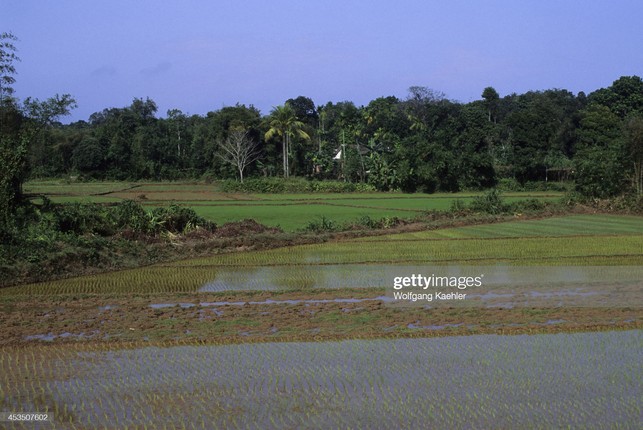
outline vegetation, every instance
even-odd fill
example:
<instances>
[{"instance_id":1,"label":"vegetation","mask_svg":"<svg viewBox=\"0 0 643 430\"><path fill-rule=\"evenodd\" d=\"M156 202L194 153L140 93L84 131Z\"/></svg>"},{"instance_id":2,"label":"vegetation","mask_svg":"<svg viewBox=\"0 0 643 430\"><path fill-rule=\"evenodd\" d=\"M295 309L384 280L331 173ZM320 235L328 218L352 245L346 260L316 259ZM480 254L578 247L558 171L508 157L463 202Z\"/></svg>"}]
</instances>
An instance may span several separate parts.
<instances>
[{"instance_id":1,"label":"vegetation","mask_svg":"<svg viewBox=\"0 0 643 430\"><path fill-rule=\"evenodd\" d=\"M139 204L128 199L114 206L107 206L90 203L53 204L45 197L42 204L27 206L21 213L20 238L0 244L0 272L3 280L1 284L18 282L23 278L42 279L62 273L72 273L94 267L108 268L125 264L148 264L161 258L154 242L171 242L176 236L202 231L207 234L214 232L216 225L199 216L191 209L174 205L147 211Z\"/></svg>"},{"instance_id":2,"label":"vegetation","mask_svg":"<svg viewBox=\"0 0 643 430\"><path fill-rule=\"evenodd\" d=\"M352 340L341 342L272 343L237 345L181 346L114 351L101 348L41 347L4 350L0 360L0 386L8 409L18 407L10 399L32 399L31 408L54 415L54 422L45 425L52 428L100 428L107 423L114 428L299 428L304 427L323 428L462 428L527 428L542 424L549 428L636 428L640 422L640 332L626 331L614 333L585 333L526 336L475 336L453 339ZM58 375L81 375L62 378Z\"/></svg>"},{"instance_id":3,"label":"vegetation","mask_svg":"<svg viewBox=\"0 0 643 430\"><path fill-rule=\"evenodd\" d=\"M500 96L492 86L484 89L480 100L460 104L429 88L411 87L407 98L381 97L359 108L349 101L318 106L308 97L291 98L264 117L254 106L236 105L193 117L173 108L161 119L155 101L136 97L128 107L106 109L71 125L59 122L77 104L71 95L19 101L13 97L17 38L8 32L0 36L0 341L0 403L3 409L54 412L54 428L193 426L198 427L296 427L334 424L341 427L415 427L476 426L484 428L535 425L551 427L633 425L639 416L640 371L613 359L615 350L626 363L637 363L640 332L542 337L494 337L425 341L354 341L359 338L624 330L642 328L640 282L612 277L569 290L528 277L527 291L480 293L475 307L419 306L407 310L388 305L389 275L413 267L535 267L538 273L572 265L628 275L643 266L643 167L643 79L629 75L587 95L558 89ZM352 340L344 343L237 345L198 348L194 344L338 340ZM166 345L179 342L191 345L183 348L103 351L142 345ZM551 392L551 377L574 390ZM201 422L188 421L185 412L201 408Z\"/></svg>"},{"instance_id":4,"label":"vegetation","mask_svg":"<svg viewBox=\"0 0 643 430\"><path fill-rule=\"evenodd\" d=\"M124 271L15 287L3 290L3 294L57 294L124 293L195 292L211 281L222 279L239 289L257 288L261 290L284 285L289 289L299 289L303 286L327 288L326 279L338 279L338 285L347 286L353 281L357 283L369 272L357 269L342 271L336 265L390 266L409 264L475 264L492 265L498 263L526 266L567 266L642 265L643 259L640 244L643 237L643 224L638 216L594 215L577 215L535 220L521 220L453 228L443 228L407 233L363 237L339 242L317 243L251 252L237 252L173 262ZM314 231L325 231L333 228L330 220L320 220ZM268 268L274 266L284 267L281 272L256 271L260 267Z\"/></svg>"},{"instance_id":5,"label":"vegetation","mask_svg":"<svg viewBox=\"0 0 643 430\"><path fill-rule=\"evenodd\" d=\"M609 87L577 96L561 89L500 97L492 87L485 88L479 101L463 104L446 99L442 94L424 87L411 87L406 101L391 97L378 98L362 108L347 102L318 106L306 96L290 99L263 118L256 108L237 105L190 118L178 110L169 110L166 118L156 118L157 107L152 99L134 99L129 107L107 109L90 116L89 120L63 125L58 121L77 104L70 95L57 95L43 102L29 98L21 102L12 97L17 53L15 36L5 33L1 36L2 69L0 155L4 168L0 175L0 236L2 240L0 263L9 270L26 259L37 265L48 255L65 255L56 265L75 255L95 264L105 259L103 252L126 255L110 238L131 240L185 233L200 226L212 231L205 219L217 223L250 218L289 230L304 229L315 233L360 228L390 228L412 219L421 220L430 209L450 209L455 216L479 213L497 215L547 210L548 205L541 199L519 204L501 196L495 188L469 202L469 196L430 201L398 199L394 204L375 198L357 201L317 201L306 193L394 191L450 192L488 188L498 184L505 189L534 189L569 188L573 178L577 194L566 199L571 204L593 198L610 198L631 191L614 206L637 209L641 206L640 188L641 104L643 81L637 76L620 78ZM134 199L139 203L120 203L115 210L91 206L77 199L62 199L52 206L46 198L36 207L32 196L24 196L23 184L28 178L53 176L82 179L223 179L219 186L224 193L300 193L299 202L273 199L270 207L263 198L222 196L241 201L240 206L198 203L202 199L192 190L170 199L156 199L136 185L137 196L125 190L92 196L90 200L105 203ZM246 200L263 200L258 204L248 204Z\"/></svg>"},{"instance_id":6,"label":"vegetation","mask_svg":"<svg viewBox=\"0 0 643 430\"><path fill-rule=\"evenodd\" d=\"M488 188L508 179L518 183L574 181L582 196L604 198L629 192L641 194L641 126L643 115L643 80L637 76L622 76L609 87L575 95L564 89L533 91L501 97L492 86L484 89L480 100L464 103L448 100L443 94L424 87L411 86L407 98L381 97L360 108L349 101L317 105L305 95L290 99L265 116L252 106L237 105L210 112L204 116L188 116L176 109L169 110L165 118L157 118L157 104L151 99L134 99L130 106L93 113L88 120L65 125L56 121L76 104L70 95L55 97L44 102L28 99L21 103L10 96L17 58L14 35L3 34L2 55L2 131L4 165L15 167L3 172L5 185L3 199L10 202L25 177L70 177L127 180L265 177L294 176L368 184L378 190L448 192Z\"/></svg>"}]
</instances>

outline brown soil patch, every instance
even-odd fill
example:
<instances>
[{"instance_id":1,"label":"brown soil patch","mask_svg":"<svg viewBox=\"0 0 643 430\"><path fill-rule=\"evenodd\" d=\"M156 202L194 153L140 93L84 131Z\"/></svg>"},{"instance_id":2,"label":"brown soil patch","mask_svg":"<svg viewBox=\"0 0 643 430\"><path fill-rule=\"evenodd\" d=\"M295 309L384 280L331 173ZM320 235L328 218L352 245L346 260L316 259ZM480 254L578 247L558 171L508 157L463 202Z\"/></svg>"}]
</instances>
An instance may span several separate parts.
<instances>
[{"instance_id":1,"label":"brown soil patch","mask_svg":"<svg viewBox=\"0 0 643 430\"><path fill-rule=\"evenodd\" d=\"M364 290L279 293L261 292L228 293L66 296L5 298L0 304L0 323L4 329L0 333L0 346L71 343L107 344L188 342L227 343L261 342L270 341L340 339L387 337L419 337L497 333L502 334L631 329L643 329L643 308L464 308L393 308L376 299L378 292ZM369 300L358 302L312 302L316 300L332 300L338 297ZM296 303L252 303L265 301L304 300ZM245 303L213 306L213 302ZM170 306L153 309L152 304Z\"/></svg>"}]
</instances>

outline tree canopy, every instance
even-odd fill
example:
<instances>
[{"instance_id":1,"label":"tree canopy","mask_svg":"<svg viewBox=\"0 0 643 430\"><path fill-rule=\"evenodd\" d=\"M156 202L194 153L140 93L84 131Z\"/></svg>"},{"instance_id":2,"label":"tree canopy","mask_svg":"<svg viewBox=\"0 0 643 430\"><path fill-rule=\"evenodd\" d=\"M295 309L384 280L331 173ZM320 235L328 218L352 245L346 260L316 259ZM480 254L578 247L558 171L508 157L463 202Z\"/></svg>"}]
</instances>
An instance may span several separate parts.
<instances>
[{"instance_id":1,"label":"tree canopy","mask_svg":"<svg viewBox=\"0 0 643 430\"><path fill-rule=\"evenodd\" d=\"M423 86L411 86L405 100L393 96L379 97L360 107L349 100L318 105L310 98L302 95L289 99L264 116L255 107L237 104L199 115L188 115L177 109L169 109L165 118L159 117L157 104L150 98L134 98L129 106L103 109L85 120L66 125L57 122L77 104L71 95L57 95L44 101L28 98L21 102L11 97L18 58L15 35L4 33L0 36L0 110L3 165L15 170L2 185L19 194L19 185L26 177L80 175L87 178L120 179L238 178L239 168L221 155L222 144L241 128L259 152L244 165L243 176L298 176L369 183L382 190L399 189L407 191L453 191L491 187L503 179L524 183L564 178L574 180L578 191L593 197L607 197L630 190L641 194L641 119L643 115L643 80L637 76L621 76L608 87L576 95L562 88L501 96L491 85L482 89L480 99L465 103L449 100L442 92Z\"/></svg>"}]
</instances>

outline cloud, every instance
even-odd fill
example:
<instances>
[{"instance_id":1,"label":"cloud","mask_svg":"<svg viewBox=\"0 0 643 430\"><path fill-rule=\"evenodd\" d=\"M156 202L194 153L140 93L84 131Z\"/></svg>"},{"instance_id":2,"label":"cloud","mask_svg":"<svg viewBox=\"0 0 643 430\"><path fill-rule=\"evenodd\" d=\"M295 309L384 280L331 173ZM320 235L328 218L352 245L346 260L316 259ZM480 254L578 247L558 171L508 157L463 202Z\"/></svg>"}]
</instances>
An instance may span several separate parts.
<instances>
[{"instance_id":1,"label":"cloud","mask_svg":"<svg viewBox=\"0 0 643 430\"><path fill-rule=\"evenodd\" d=\"M172 66L171 62L163 61L165 62L161 62L156 65L152 67L145 68L141 70L141 73L146 76L155 76L160 75L170 70Z\"/></svg>"},{"instance_id":2,"label":"cloud","mask_svg":"<svg viewBox=\"0 0 643 430\"><path fill-rule=\"evenodd\" d=\"M117 75L117 71L115 67L107 65L104 65L96 69L91 72L91 76L97 77L104 76L110 77L113 76Z\"/></svg>"}]
</instances>

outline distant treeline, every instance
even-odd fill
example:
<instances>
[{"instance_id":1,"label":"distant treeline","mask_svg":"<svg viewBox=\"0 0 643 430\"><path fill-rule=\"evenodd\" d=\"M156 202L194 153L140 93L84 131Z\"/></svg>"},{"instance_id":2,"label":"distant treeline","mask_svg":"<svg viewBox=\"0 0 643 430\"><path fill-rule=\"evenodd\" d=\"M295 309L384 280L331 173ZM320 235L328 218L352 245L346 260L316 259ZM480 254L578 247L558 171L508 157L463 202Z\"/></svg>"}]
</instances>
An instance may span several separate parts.
<instances>
[{"instance_id":1,"label":"distant treeline","mask_svg":"<svg viewBox=\"0 0 643 430\"><path fill-rule=\"evenodd\" d=\"M27 149L28 176L33 177L78 176L85 179L150 180L181 179L239 179L240 166L245 176L293 176L367 183L378 189L429 192L489 188L504 179L520 184L535 181L573 180L578 191L591 197L608 197L630 189L641 194L643 151L643 80L637 76L623 76L611 85L588 94L555 89L500 96L493 87L484 88L480 100L467 103L451 102L442 94L424 87L411 87L406 98L380 97L361 107L347 101L317 106L310 98L302 96L288 100L265 117L253 106L238 105L227 107L201 115L187 115L179 110L169 110L165 118L158 118L157 106L152 99L134 99L129 107L105 109L90 116L88 120L65 125L55 122L31 137ZM5 97L2 107L2 138L18 136L29 114L18 101ZM250 155L245 165L239 166L224 151L224 145L245 146Z\"/></svg>"}]
</instances>

